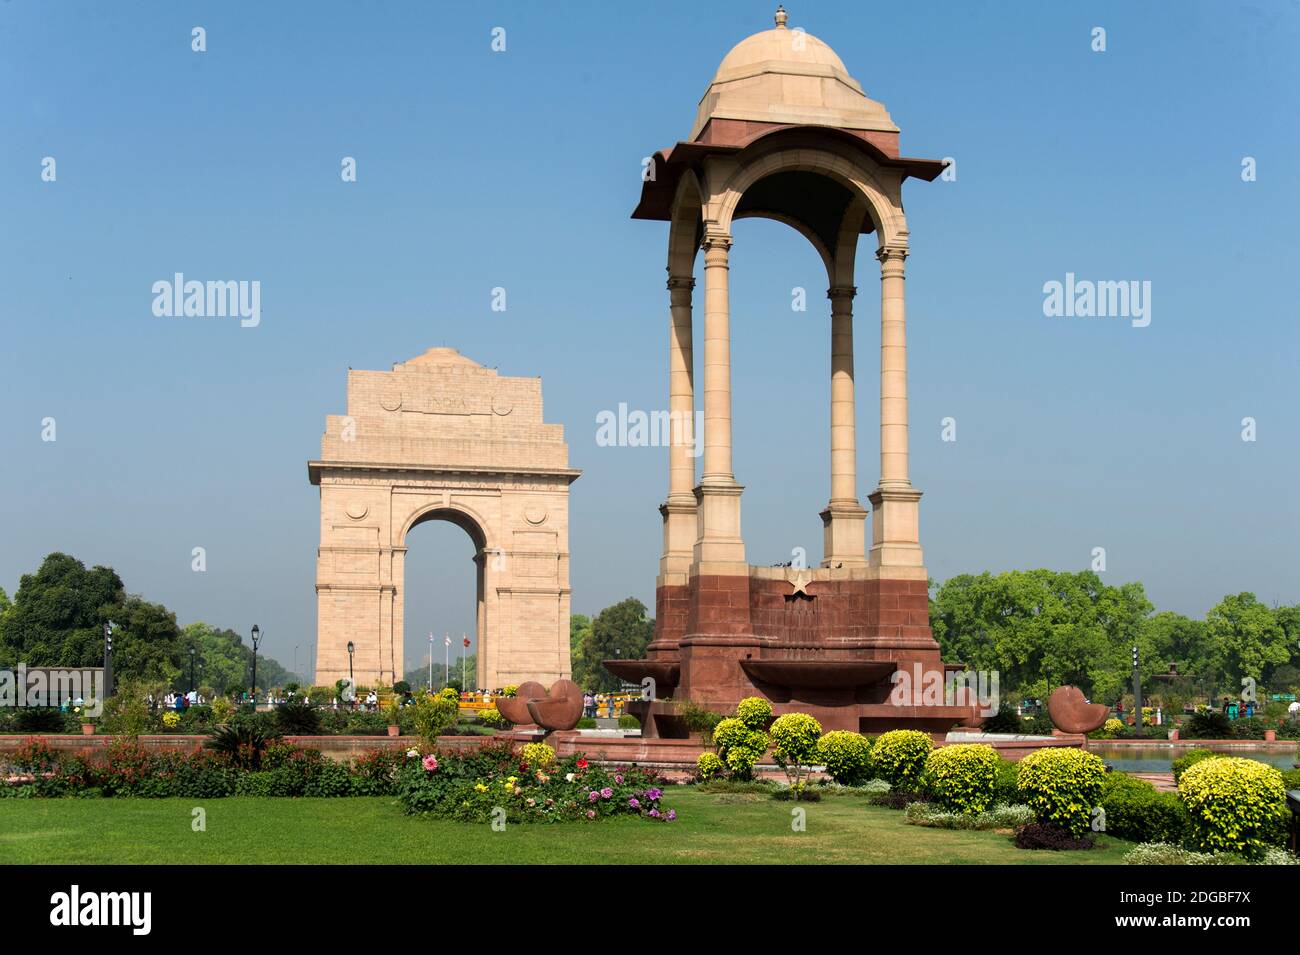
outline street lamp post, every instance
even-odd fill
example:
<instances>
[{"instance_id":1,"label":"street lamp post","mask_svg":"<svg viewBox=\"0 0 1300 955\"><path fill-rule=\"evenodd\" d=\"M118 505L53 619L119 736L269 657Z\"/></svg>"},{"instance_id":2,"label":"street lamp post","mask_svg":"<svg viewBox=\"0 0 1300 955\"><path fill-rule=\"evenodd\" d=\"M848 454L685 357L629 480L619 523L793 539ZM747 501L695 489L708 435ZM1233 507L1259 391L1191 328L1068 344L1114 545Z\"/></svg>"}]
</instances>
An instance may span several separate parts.
<instances>
[{"instance_id":1,"label":"street lamp post","mask_svg":"<svg viewBox=\"0 0 1300 955\"><path fill-rule=\"evenodd\" d=\"M349 641L347 645L347 649L349 657L349 681L352 698L349 702L354 708L356 699L356 690L354 676L354 662L355 646L354 642Z\"/></svg>"},{"instance_id":2,"label":"street lamp post","mask_svg":"<svg viewBox=\"0 0 1300 955\"><path fill-rule=\"evenodd\" d=\"M196 689L195 673L196 661L196 650L192 645L189 649L190 665L191 663L190 672L190 688L192 692Z\"/></svg>"},{"instance_id":3,"label":"street lamp post","mask_svg":"<svg viewBox=\"0 0 1300 955\"><path fill-rule=\"evenodd\" d=\"M470 641L466 634L462 634L462 642L464 650L462 652L462 683L461 687L462 691L467 689L466 683L467 681L466 667L467 663L467 651L470 645Z\"/></svg>"},{"instance_id":4,"label":"street lamp post","mask_svg":"<svg viewBox=\"0 0 1300 955\"><path fill-rule=\"evenodd\" d=\"M103 694L105 698L111 697L113 691L112 655L113 647L113 633L116 625L110 620L106 620L103 627L104 639L104 683Z\"/></svg>"},{"instance_id":5,"label":"street lamp post","mask_svg":"<svg viewBox=\"0 0 1300 955\"><path fill-rule=\"evenodd\" d=\"M261 631L259 626L255 624L252 628L251 633L252 648L253 652L252 659L252 676L250 692L250 696L255 710L257 705L256 690L256 681L257 655L260 644L261 636Z\"/></svg>"},{"instance_id":6,"label":"street lamp post","mask_svg":"<svg viewBox=\"0 0 1300 955\"><path fill-rule=\"evenodd\" d=\"M1142 692L1139 665L1139 648L1135 644L1132 648L1132 653L1135 719L1136 735L1139 737L1143 736L1143 709Z\"/></svg>"},{"instance_id":7,"label":"street lamp post","mask_svg":"<svg viewBox=\"0 0 1300 955\"><path fill-rule=\"evenodd\" d=\"M429 673L428 676L428 689L430 693L432 692L433 672L433 662L434 634L430 632L428 638L429 645L428 658Z\"/></svg>"}]
</instances>

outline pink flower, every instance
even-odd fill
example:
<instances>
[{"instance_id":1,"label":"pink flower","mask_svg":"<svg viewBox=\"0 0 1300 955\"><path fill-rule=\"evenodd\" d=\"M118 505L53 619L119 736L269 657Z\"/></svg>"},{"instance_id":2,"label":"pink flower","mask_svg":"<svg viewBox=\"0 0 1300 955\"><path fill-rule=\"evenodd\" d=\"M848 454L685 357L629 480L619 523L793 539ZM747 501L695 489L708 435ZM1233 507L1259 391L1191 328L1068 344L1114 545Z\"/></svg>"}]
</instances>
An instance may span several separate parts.
<instances>
[{"instance_id":1,"label":"pink flower","mask_svg":"<svg viewBox=\"0 0 1300 955\"><path fill-rule=\"evenodd\" d=\"M629 799L629 806L634 809L640 809L640 803L638 799L634 797Z\"/></svg>"},{"instance_id":2,"label":"pink flower","mask_svg":"<svg viewBox=\"0 0 1300 955\"><path fill-rule=\"evenodd\" d=\"M588 819L593 819L597 816L594 810L589 810L586 814Z\"/></svg>"},{"instance_id":3,"label":"pink flower","mask_svg":"<svg viewBox=\"0 0 1300 955\"><path fill-rule=\"evenodd\" d=\"M593 802L600 798L600 793L594 790L589 793L588 798L589 802Z\"/></svg>"},{"instance_id":4,"label":"pink flower","mask_svg":"<svg viewBox=\"0 0 1300 955\"><path fill-rule=\"evenodd\" d=\"M423 766L426 771L431 772L435 771L438 767L438 762L434 754L429 754L423 758Z\"/></svg>"},{"instance_id":5,"label":"pink flower","mask_svg":"<svg viewBox=\"0 0 1300 955\"><path fill-rule=\"evenodd\" d=\"M607 786L600 791L600 796L605 799L612 798L613 794L613 790Z\"/></svg>"},{"instance_id":6,"label":"pink flower","mask_svg":"<svg viewBox=\"0 0 1300 955\"><path fill-rule=\"evenodd\" d=\"M615 775L615 783L621 785L624 781L622 775Z\"/></svg>"}]
</instances>

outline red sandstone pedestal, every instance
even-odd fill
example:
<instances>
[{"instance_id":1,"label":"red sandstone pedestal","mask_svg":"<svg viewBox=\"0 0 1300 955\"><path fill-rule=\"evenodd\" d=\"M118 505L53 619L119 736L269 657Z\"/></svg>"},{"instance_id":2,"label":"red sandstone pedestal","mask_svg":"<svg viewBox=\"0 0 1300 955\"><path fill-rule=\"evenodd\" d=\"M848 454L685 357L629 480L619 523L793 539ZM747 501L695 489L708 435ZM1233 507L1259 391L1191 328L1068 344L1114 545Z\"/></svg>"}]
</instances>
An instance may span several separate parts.
<instances>
[{"instance_id":1,"label":"red sandstone pedestal","mask_svg":"<svg viewBox=\"0 0 1300 955\"><path fill-rule=\"evenodd\" d=\"M977 727L983 718L972 694L925 694L927 680L943 686L947 675L961 666L944 663L928 623L928 589L926 580L890 580L821 571L800 571L797 583L786 570L751 568L749 575L696 575L685 585L661 585L656 592L656 633L644 660L605 661L608 669L629 682L654 679L659 700L633 704L631 711L641 719L645 738L680 738L687 735L667 696L728 714L745 697L758 696L770 701L776 714L802 712L815 716L825 729L873 733L902 727L942 733L959 725Z\"/></svg>"}]
</instances>

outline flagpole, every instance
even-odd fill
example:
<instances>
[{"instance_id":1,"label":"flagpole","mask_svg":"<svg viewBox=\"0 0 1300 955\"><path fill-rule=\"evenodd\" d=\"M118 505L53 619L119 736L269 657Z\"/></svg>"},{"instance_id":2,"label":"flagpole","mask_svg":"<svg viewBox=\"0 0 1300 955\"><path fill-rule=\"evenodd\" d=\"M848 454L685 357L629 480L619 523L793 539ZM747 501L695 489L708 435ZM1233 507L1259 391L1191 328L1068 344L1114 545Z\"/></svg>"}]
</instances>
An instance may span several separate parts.
<instances>
[{"instance_id":1,"label":"flagpole","mask_svg":"<svg viewBox=\"0 0 1300 955\"><path fill-rule=\"evenodd\" d=\"M449 633L445 633L444 642L444 688L449 684L449 654L450 640Z\"/></svg>"},{"instance_id":2,"label":"flagpole","mask_svg":"<svg viewBox=\"0 0 1300 955\"><path fill-rule=\"evenodd\" d=\"M429 660L428 664L429 666L428 689L430 693L432 690L433 658L432 656L434 640L434 635L431 631L429 634Z\"/></svg>"}]
</instances>

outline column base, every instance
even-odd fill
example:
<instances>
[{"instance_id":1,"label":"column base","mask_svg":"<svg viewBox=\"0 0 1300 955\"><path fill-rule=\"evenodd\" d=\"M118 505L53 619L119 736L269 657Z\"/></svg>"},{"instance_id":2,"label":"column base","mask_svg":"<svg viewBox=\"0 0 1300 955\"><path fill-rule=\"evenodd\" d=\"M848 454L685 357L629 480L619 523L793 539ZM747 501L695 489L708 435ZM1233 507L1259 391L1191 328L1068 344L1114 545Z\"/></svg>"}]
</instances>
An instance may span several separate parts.
<instances>
[{"instance_id":1,"label":"column base","mask_svg":"<svg viewBox=\"0 0 1300 955\"><path fill-rule=\"evenodd\" d=\"M680 495L670 495L668 500L659 508L664 524L663 553L661 557L659 575L663 577L688 574L694 558L694 544L697 534L698 517L696 500L693 494Z\"/></svg>"},{"instance_id":2,"label":"column base","mask_svg":"<svg viewBox=\"0 0 1300 955\"><path fill-rule=\"evenodd\" d=\"M820 514L824 527L824 556L820 566L829 568L840 567L861 566L867 563L865 548L865 525L868 513L856 499L844 500L832 500Z\"/></svg>"},{"instance_id":3,"label":"column base","mask_svg":"<svg viewBox=\"0 0 1300 955\"><path fill-rule=\"evenodd\" d=\"M909 485L882 486L868 496L873 507L872 522L872 544L868 557L869 565L878 568L923 568L924 560L919 540L919 503L922 493Z\"/></svg>"},{"instance_id":4,"label":"column base","mask_svg":"<svg viewBox=\"0 0 1300 955\"><path fill-rule=\"evenodd\" d=\"M731 479L727 481L703 482L695 488L694 494L697 504L696 538L693 549L693 562L698 573L731 573L748 574L748 568L740 525L740 497L744 487ZM716 568L710 565L723 565Z\"/></svg>"}]
</instances>

